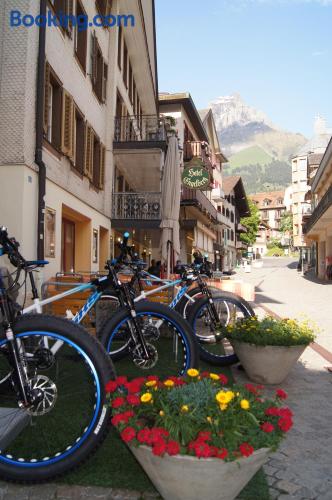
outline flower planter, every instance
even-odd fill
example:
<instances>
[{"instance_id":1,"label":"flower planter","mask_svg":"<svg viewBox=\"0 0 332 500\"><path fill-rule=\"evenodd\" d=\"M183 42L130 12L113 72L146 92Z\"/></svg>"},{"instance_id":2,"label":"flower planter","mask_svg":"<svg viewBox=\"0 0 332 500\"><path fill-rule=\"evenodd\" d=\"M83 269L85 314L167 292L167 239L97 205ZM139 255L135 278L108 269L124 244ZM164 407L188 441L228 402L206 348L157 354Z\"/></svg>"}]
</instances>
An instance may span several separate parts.
<instances>
[{"instance_id":1,"label":"flower planter","mask_svg":"<svg viewBox=\"0 0 332 500\"><path fill-rule=\"evenodd\" d=\"M153 455L151 448L144 445L138 447L128 446L162 497L166 500L230 500L234 499L266 461L270 450L266 447L256 451L250 456L241 458L229 463L216 458L205 458L201 459L187 455L178 455L172 456L166 455L162 457Z\"/></svg>"},{"instance_id":2,"label":"flower planter","mask_svg":"<svg viewBox=\"0 0 332 500\"><path fill-rule=\"evenodd\" d=\"M307 347L306 345L284 346L261 346L247 343L232 339L231 342L236 353L248 376L254 382L262 384L280 384L286 378L293 366Z\"/></svg>"}]
</instances>

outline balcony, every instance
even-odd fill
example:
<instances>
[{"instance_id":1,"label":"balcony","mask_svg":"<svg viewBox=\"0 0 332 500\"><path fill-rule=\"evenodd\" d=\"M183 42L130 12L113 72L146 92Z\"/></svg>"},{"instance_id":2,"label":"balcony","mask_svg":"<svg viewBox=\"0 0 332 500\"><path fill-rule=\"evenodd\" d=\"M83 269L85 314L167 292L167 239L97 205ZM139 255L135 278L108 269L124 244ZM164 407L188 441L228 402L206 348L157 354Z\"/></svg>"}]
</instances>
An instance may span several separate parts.
<instances>
[{"instance_id":1,"label":"balcony","mask_svg":"<svg viewBox=\"0 0 332 500\"><path fill-rule=\"evenodd\" d=\"M239 250L245 250L247 249L247 245L243 242L241 241L237 241L236 244L236 249Z\"/></svg>"},{"instance_id":2,"label":"balcony","mask_svg":"<svg viewBox=\"0 0 332 500\"><path fill-rule=\"evenodd\" d=\"M192 206L196 207L204 214L210 219L212 219L216 222L218 222L218 214L217 210L203 192L199 190L192 190L184 188L181 194L181 206Z\"/></svg>"},{"instance_id":3,"label":"balcony","mask_svg":"<svg viewBox=\"0 0 332 500\"><path fill-rule=\"evenodd\" d=\"M164 119L154 115L142 115L139 117L132 115L131 116L121 117L115 117L114 138L114 143L121 143L130 142L137 143L146 142L151 143L166 142L166 137L165 124Z\"/></svg>"},{"instance_id":4,"label":"balcony","mask_svg":"<svg viewBox=\"0 0 332 500\"><path fill-rule=\"evenodd\" d=\"M213 201L218 202L222 202L225 196L224 193L221 188L217 187L219 188L213 188L211 192L211 196Z\"/></svg>"},{"instance_id":5,"label":"balcony","mask_svg":"<svg viewBox=\"0 0 332 500\"><path fill-rule=\"evenodd\" d=\"M125 178L130 179L132 187L136 192L145 191L155 192L160 190L160 169L164 162L165 154L167 145L164 119L154 115L142 115L139 117L133 116L119 117L115 117L114 130L113 153L119 170Z\"/></svg>"},{"instance_id":6,"label":"balcony","mask_svg":"<svg viewBox=\"0 0 332 500\"><path fill-rule=\"evenodd\" d=\"M161 219L161 192L130 193L114 193L112 198L113 202L112 211L112 226L116 228L121 226L122 227L159 227Z\"/></svg>"},{"instance_id":7,"label":"balcony","mask_svg":"<svg viewBox=\"0 0 332 500\"><path fill-rule=\"evenodd\" d=\"M316 207L313 211L310 218L303 227L303 232L306 234L312 229L314 225L318 224L323 217L327 211L332 212L331 207L332 207L332 185L331 185L320 201ZM324 227L324 222L322 219L322 224ZM332 213L331 213L330 217L332 217Z\"/></svg>"},{"instance_id":8,"label":"balcony","mask_svg":"<svg viewBox=\"0 0 332 500\"><path fill-rule=\"evenodd\" d=\"M247 228L245 226L238 222L236 225L236 232L239 233L247 233Z\"/></svg>"}]
</instances>

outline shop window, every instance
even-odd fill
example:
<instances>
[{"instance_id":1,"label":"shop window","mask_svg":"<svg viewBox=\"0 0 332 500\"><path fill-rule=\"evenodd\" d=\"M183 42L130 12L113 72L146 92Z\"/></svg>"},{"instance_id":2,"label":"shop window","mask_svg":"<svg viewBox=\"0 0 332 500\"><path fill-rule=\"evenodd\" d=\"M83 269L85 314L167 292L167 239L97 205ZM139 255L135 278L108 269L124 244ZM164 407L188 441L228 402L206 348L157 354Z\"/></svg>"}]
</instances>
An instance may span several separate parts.
<instances>
[{"instance_id":1,"label":"shop window","mask_svg":"<svg viewBox=\"0 0 332 500\"><path fill-rule=\"evenodd\" d=\"M56 222L56 211L46 206L45 211L45 257L51 258L55 258L55 254Z\"/></svg>"}]
</instances>

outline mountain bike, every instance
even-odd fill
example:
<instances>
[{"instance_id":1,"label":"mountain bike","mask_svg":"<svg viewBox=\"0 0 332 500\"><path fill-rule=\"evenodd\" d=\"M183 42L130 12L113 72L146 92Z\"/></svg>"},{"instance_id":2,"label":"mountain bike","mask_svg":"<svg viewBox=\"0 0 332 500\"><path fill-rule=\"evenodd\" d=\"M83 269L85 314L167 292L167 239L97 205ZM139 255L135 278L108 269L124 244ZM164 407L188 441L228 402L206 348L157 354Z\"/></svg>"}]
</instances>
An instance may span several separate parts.
<instances>
[{"instance_id":1,"label":"mountain bike","mask_svg":"<svg viewBox=\"0 0 332 500\"><path fill-rule=\"evenodd\" d=\"M230 346L222 336L222 328L239 319L254 316L254 311L248 303L234 294L211 289L207 284L201 273L201 266L183 266L181 277L177 280L164 280L152 275L144 270L145 263L137 258L132 252L132 248L127 246L128 234L120 246L120 256L114 262L119 269L124 265L131 270L132 276L127 286L133 303L147 298L151 295L171 287L177 287L177 292L169 306L170 309L181 311L183 315L189 313L188 321L193 328L198 345L200 356L206 361L222 365L236 362L237 358L231 350ZM114 361L120 361L128 355L131 338L126 333L126 328L119 329L115 322L119 320L111 318L104 325L100 333L101 342ZM164 319L155 317L150 323L147 331L159 336L164 324ZM117 297L113 290L109 290L100 298L106 301L116 301ZM142 281L163 283L153 290L145 291ZM192 320L191 309L195 310L195 315ZM199 303L198 313L194 306ZM193 283L197 285L191 289ZM209 329L207 334L207 324Z\"/></svg>"},{"instance_id":2,"label":"mountain bike","mask_svg":"<svg viewBox=\"0 0 332 500\"><path fill-rule=\"evenodd\" d=\"M105 405L106 401L105 386L108 380L115 377L113 366L99 342L78 325L65 319L39 314L22 316L20 307L16 304L17 286L21 271L33 278L32 270L44 265L47 261L26 261L18 250L18 242L8 237L6 228L2 227L0 231L0 254L6 255L16 270L12 276L8 271L0 273L0 476L5 480L29 482L39 482L60 475L76 466L89 457L101 443L106 434L110 410Z\"/></svg>"}]
</instances>

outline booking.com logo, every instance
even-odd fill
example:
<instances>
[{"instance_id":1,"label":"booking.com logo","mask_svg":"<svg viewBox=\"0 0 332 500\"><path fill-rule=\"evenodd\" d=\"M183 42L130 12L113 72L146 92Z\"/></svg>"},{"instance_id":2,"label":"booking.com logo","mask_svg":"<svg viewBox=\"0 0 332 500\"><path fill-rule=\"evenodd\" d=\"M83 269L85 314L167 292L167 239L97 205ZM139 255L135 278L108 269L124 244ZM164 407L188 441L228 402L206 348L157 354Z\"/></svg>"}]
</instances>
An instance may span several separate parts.
<instances>
[{"instance_id":1,"label":"booking.com logo","mask_svg":"<svg viewBox=\"0 0 332 500\"><path fill-rule=\"evenodd\" d=\"M97 14L89 21L88 15L82 14L80 15L66 14L61 11L55 14L50 11L48 11L47 15L38 15L35 17L30 14L24 14L17 10L12 10L10 13L10 26L15 28L20 26L29 27L33 26L44 27L62 27L66 29L71 26L75 27L77 26L78 31L82 31L87 30L89 26L104 27L135 26L135 18L133 14L112 15L112 14L105 16Z\"/></svg>"}]
</instances>

